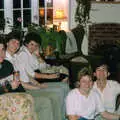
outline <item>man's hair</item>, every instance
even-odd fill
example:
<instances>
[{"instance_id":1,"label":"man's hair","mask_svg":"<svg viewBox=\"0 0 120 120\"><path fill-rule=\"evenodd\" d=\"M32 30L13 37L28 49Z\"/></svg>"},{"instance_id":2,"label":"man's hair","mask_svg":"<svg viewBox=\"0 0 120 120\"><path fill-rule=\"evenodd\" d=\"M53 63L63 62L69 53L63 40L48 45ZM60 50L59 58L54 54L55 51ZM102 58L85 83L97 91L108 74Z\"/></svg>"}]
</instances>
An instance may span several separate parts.
<instances>
[{"instance_id":1,"label":"man's hair","mask_svg":"<svg viewBox=\"0 0 120 120\"><path fill-rule=\"evenodd\" d=\"M98 61L94 63L93 68L94 73L98 67L105 65L107 68L108 71L109 69L109 68L106 61L102 59L100 60L98 60Z\"/></svg>"},{"instance_id":2,"label":"man's hair","mask_svg":"<svg viewBox=\"0 0 120 120\"><path fill-rule=\"evenodd\" d=\"M13 31L11 32L6 35L6 42L8 42L12 40L13 39L14 39L20 42L20 46L22 43L21 33L18 31Z\"/></svg>"},{"instance_id":3,"label":"man's hair","mask_svg":"<svg viewBox=\"0 0 120 120\"><path fill-rule=\"evenodd\" d=\"M24 45L28 44L32 41L33 41L41 45L41 43L42 39L41 39L40 35L35 32L30 32L25 36Z\"/></svg>"}]
</instances>

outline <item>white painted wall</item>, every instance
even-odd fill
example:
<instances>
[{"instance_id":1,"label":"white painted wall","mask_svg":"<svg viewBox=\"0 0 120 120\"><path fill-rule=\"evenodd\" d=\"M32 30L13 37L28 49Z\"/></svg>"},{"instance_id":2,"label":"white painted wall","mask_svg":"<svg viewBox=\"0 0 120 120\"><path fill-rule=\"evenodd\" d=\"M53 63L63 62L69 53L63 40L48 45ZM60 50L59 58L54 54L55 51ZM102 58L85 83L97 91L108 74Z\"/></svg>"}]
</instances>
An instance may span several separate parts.
<instances>
[{"instance_id":1,"label":"white painted wall","mask_svg":"<svg viewBox=\"0 0 120 120\"><path fill-rule=\"evenodd\" d=\"M119 22L120 24L120 17L119 13L120 7L120 3L92 3L92 7L90 15L90 21L93 23L99 23L108 22L106 23L111 22ZM77 25L74 18L75 13L76 9L76 0L70 0L70 4L69 8L70 6L69 11L70 11L69 14L69 28L71 29L75 27ZM88 41L87 37L88 39L87 35L88 36L87 34L84 38L82 46L82 50L84 54L88 54Z\"/></svg>"},{"instance_id":2,"label":"white painted wall","mask_svg":"<svg viewBox=\"0 0 120 120\"><path fill-rule=\"evenodd\" d=\"M92 22L100 23L101 22L119 22L120 24L120 17L119 13L120 7L120 3L118 4L112 4L106 3L104 4L100 3L94 3L93 5L92 3L92 8L90 17Z\"/></svg>"}]
</instances>

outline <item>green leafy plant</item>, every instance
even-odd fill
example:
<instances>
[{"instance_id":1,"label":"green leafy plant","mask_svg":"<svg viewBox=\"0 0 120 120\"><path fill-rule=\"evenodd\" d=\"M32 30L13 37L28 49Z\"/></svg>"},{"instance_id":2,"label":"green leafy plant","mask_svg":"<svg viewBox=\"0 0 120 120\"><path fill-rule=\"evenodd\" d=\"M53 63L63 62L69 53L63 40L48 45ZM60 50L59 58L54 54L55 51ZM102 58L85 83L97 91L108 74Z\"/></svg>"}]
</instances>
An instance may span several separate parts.
<instances>
[{"instance_id":1,"label":"green leafy plant","mask_svg":"<svg viewBox=\"0 0 120 120\"><path fill-rule=\"evenodd\" d=\"M63 51L62 50L62 46L61 48L62 44L63 41L61 40L63 39L62 34L61 36L57 30L56 32L53 28L49 28L48 30L48 28L44 26L40 26L36 24L33 23L29 25L28 28L28 32L34 32L38 33L41 37L42 38L42 42L41 45L42 49L46 49L47 46L50 45L58 52L59 52L61 55Z\"/></svg>"},{"instance_id":2,"label":"green leafy plant","mask_svg":"<svg viewBox=\"0 0 120 120\"><path fill-rule=\"evenodd\" d=\"M83 55L81 50L81 46L84 36L86 32L86 28L88 27L86 27L89 22L90 15L91 5L91 0L76 0L77 5L76 10L75 16L75 20L77 24L76 28L72 29L72 33L73 32L76 39L78 51L78 54Z\"/></svg>"},{"instance_id":3,"label":"green leafy plant","mask_svg":"<svg viewBox=\"0 0 120 120\"><path fill-rule=\"evenodd\" d=\"M86 26L86 25L89 21L90 16L91 4L91 0L76 0L77 4L75 16L75 21L78 22L78 25Z\"/></svg>"}]
</instances>

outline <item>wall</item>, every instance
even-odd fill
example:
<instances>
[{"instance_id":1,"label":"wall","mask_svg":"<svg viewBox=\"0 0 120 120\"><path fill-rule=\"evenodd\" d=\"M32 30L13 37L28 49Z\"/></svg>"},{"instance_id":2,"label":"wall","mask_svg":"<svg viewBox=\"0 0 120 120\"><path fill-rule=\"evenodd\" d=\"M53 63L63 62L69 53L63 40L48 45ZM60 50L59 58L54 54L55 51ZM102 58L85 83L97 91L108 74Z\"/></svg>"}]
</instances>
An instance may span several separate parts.
<instances>
[{"instance_id":1,"label":"wall","mask_svg":"<svg viewBox=\"0 0 120 120\"><path fill-rule=\"evenodd\" d=\"M69 6L68 8L69 4L69 0L53 0L53 17L57 16L56 15L56 10L64 10L64 14L65 18L63 19L53 19L53 24L58 25L59 27L59 22L61 24L60 27L60 29L67 31L68 31L68 10Z\"/></svg>"},{"instance_id":2,"label":"wall","mask_svg":"<svg viewBox=\"0 0 120 120\"><path fill-rule=\"evenodd\" d=\"M109 22L109 23L113 22L114 24L114 22L118 23L116 22L120 23L120 18L119 13L120 7L120 3L92 3L92 7L90 17L90 21L94 23L98 23ZM74 28L77 24L75 22L74 18L76 6L76 0L70 0L69 13L69 27L70 29ZM82 50L84 54L88 54L88 33L84 38L82 46Z\"/></svg>"}]
</instances>

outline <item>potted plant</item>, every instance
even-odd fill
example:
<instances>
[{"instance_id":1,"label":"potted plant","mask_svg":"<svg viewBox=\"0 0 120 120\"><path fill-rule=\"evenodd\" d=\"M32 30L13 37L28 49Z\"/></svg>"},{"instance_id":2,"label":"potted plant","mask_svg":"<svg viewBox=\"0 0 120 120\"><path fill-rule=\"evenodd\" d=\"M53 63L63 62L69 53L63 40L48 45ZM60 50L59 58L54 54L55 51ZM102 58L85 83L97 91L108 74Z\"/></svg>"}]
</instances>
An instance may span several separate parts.
<instances>
[{"instance_id":1,"label":"potted plant","mask_svg":"<svg viewBox=\"0 0 120 120\"><path fill-rule=\"evenodd\" d=\"M78 49L78 53L81 54L82 54L81 47L82 41L84 37L86 31L86 27L89 22L90 15L91 5L91 0L76 0L77 5L76 9L75 18L75 22L77 22L77 27L73 29L72 30L73 33L76 39Z\"/></svg>"},{"instance_id":2,"label":"potted plant","mask_svg":"<svg viewBox=\"0 0 120 120\"><path fill-rule=\"evenodd\" d=\"M77 4L75 16L75 21L78 22L78 25L85 27L89 21L90 16L91 4L91 0L76 0Z\"/></svg>"},{"instance_id":3,"label":"potted plant","mask_svg":"<svg viewBox=\"0 0 120 120\"><path fill-rule=\"evenodd\" d=\"M62 54L63 50L61 46L62 46L62 41L63 43L62 38L63 40L62 35L57 31L53 29L55 28L48 28L44 26L40 26L36 24L33 23L29 25L28 28L28 32L34 32L38 33L41 37L42 39L41 46L43 51L47 48L49 48L49 46L53 47L54 51L54 52L58 52L58 54Z\"/></svg>"}]
</instances>

